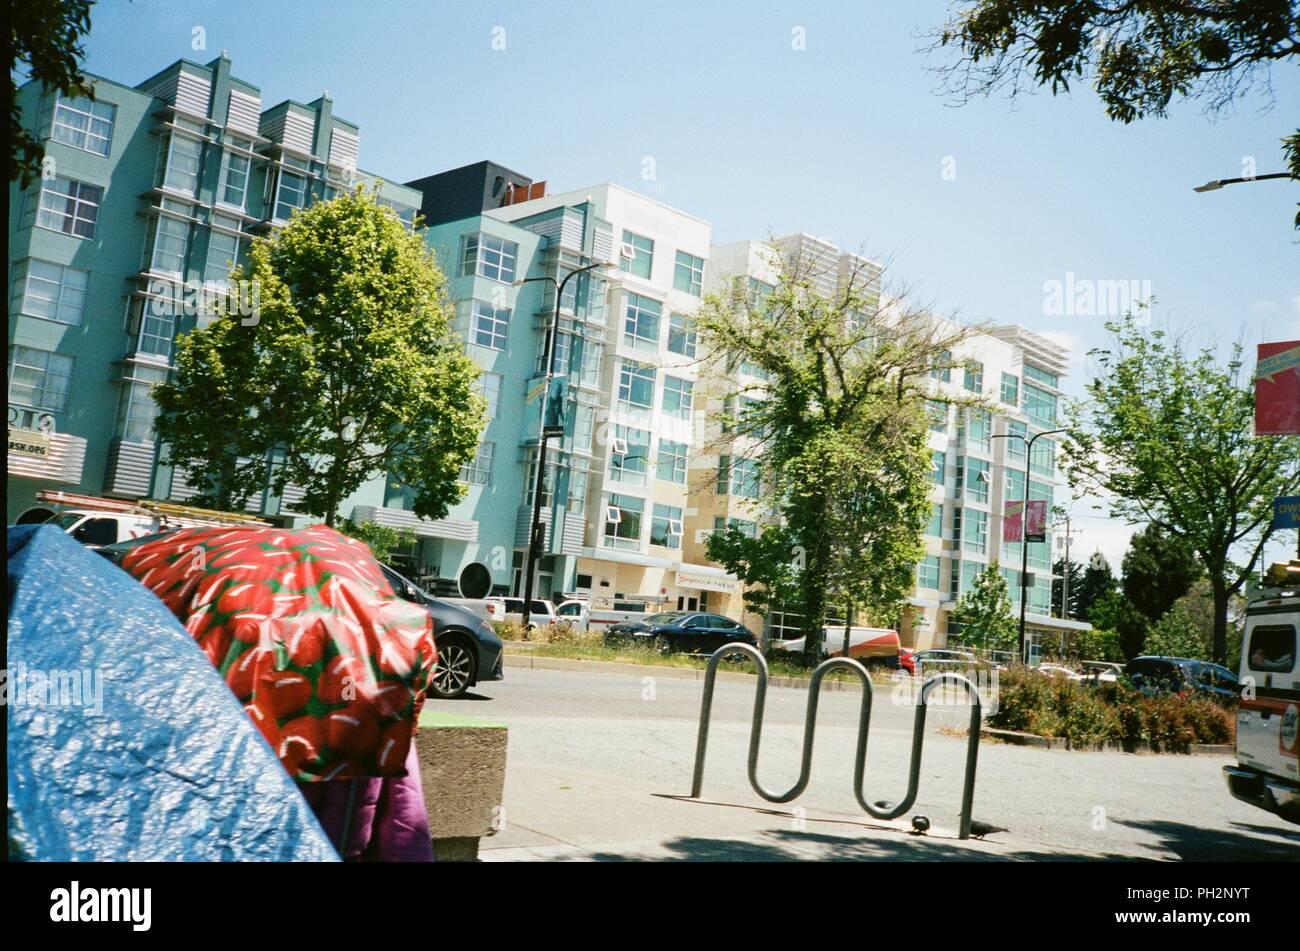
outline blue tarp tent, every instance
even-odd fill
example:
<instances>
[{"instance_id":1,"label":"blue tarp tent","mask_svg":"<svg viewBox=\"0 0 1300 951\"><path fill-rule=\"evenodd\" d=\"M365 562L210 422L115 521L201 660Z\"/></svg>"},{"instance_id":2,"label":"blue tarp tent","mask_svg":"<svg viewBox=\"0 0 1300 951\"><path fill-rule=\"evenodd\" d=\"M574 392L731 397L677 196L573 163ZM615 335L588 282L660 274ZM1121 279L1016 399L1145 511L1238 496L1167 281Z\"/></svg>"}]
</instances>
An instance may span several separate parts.
<instances>
[{"instance_id":1,"label":"blue tarp tent","mask_svg":"<svg viewBox=\"0 0 1300 951\"><path fill-rule=\"evenodd\" d=\"M335 852L299 791L207 658L160 600L128 575L52 526L17 526L8 529L8 659L3 688L7 705L8 829L10 858L37 860L338 860Z\"/></svg>"}]
</instances>

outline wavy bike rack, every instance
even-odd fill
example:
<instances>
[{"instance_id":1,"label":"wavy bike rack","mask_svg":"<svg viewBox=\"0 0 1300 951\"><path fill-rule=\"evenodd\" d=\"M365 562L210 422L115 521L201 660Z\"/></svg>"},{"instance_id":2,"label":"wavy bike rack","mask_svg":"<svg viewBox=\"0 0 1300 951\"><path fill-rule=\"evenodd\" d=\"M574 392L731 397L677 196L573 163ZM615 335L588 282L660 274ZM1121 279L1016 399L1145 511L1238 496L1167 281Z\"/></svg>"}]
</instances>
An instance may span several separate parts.
<instances>
[{"instance_id":1,"label":"wavy bike rack","mask_svg":"<svg viewBox=\"0 0 1300 951\"><path fill-rule=\"evenodd\" d=\"M971 706L959 833L961 839L969 838L982 713L981 700L974 684L966 677L948 672L933 675L923 683L914 719L908 784L905 796L896 803L877 807L867 800L863 790L873 691L873 686L865 667L854 659L842 657L829 658L815 668L810 679L799 776L793 786L783 792L774 792L764 787L758 779L757 770L769 673L766 661L761 652L749 645L734 644L722 647L711 655L706 669L695 760L691 798L699 799L701 793L716 674L721 660L728 655L742 654L754 662L758 677L752 716L748 758L748 779L755 792L767 801L780 804L791 802L804 792L809 782L817 712L822 681L827 673L836 668L846 668L858 676L863 686L858 728L854 775L854 794L860 806L871 816L884 820L895 819L911 808L917 796L926 716L930 694L941 682L962 684L971 700Z\"/></svg>"}]
</instances>

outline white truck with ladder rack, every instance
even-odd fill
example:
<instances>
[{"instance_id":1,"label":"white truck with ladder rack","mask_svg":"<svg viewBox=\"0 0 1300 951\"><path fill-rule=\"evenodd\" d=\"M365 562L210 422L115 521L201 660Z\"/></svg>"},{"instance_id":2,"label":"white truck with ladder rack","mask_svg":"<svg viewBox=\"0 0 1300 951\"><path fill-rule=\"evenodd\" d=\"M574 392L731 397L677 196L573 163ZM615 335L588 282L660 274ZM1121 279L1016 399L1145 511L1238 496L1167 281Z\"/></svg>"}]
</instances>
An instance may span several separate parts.
<instances>
[{"instance_id":1,"label":"white truck with ladder rack","mask_svg":"<svg viewBox=\"0 0 1300 951\"><path fill-rule=\"evenodd\" d=\"M55 491L41 491L36 495L42 509L52 509L54 514L42 523L58 527L88 547L97 548L176 528L217 526L271 527L271 523L240 513L223 512L153 500L130 501Z\"/></svg>"},{"instance_id":2,"label":"white truck with ladder rack","mask_svg":"<svg viewBox=\"0 0 1300 951\"><path fill-rule=\"evenodd\" d=\"M1231 795L1300 825L1300 661L1297 656L1300 641L1300 559L1273 565L1264 578L1263 586L1248 604L1242 644L1239 678L1243 691L1237 714L1236 750L1238 765L1224 767L1224 775Z\"/></svg>"}]
</instances>

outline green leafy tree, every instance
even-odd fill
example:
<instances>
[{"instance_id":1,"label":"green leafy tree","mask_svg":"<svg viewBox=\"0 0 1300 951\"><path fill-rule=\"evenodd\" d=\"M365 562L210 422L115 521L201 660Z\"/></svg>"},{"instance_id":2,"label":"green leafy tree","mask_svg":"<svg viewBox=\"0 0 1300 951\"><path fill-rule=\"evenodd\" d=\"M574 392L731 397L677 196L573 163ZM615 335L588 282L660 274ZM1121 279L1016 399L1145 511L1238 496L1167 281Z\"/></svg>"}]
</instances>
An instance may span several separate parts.
<instances>
[{"instance_id":1,"label":"green leafy tree","mask_svg":"<svg viewBox=\"0 0 1300 951\"><path fill-rule=\"evenodd\" d=\"M1113 343L1091 352L1100 373L1085 386L1090 399L1069 405L1069 435L1064 444L1064 464L1072 486L1088 494L1109 497L1112 514L1130 521L1151 523L1196 552L1212 588L1215 614L1213 657L1221 663L1226 655L1229 599L1243 587L1272 532L1272 502L1278 496L1294 494L1300 487L1300 437L1253 437L1254 399L1250 380L1244 379L1240 345L1235 346L1226 367L1220 367L1212 350L1189 354L1159 330L1145 335L1132 317L1107 324ZM1235 551L1244 556L1244 563L1234 562Z\"/></svg>"},{"instance_id":2,"label":"green leafy tree","mask_svg":"<svg viewBox=\"0 0 1300 951\"><path fill-rule=\"evenodd\" d=\"M23 124L23 116L17 104L19 82L35 81L66 96L93 96L93 89L78 67L84 56L82 40L90 28L90 11L94 0L24 0L9 5L11 43L9 53L9 139L8 150L9 182L18 182L24 190L40 175L44 153L43 140Z\"/></svg>"},{"instance_id":3,"label":"green leafy tree","mask_svg":"<svg viewBox=\"0 0 1300 951\"><path fill-rule=\"evenodd\" d=\"M473 391L477 370L451 332L451 310L444 295L444 278L419 234L409 232L391 210L378 206L373 195L360 188L297 213L286 227L252 243L249 267L233 275L257 287L260 306L254 320L226 315L178 339L175 376L154 390L161 411L157 424L169 461L181 470L206 477L203 498L223 508L237 507L266 484L279 494L288 483L302 488L301 510L334 525L342 502L365 482L384 474L410 491L414 514L440 519L465 490L457 480L460 467L474 457L484 420L484 400Z\"/></svg>"},{"instance_id":4,"label":"green leafy tree","mask_svg":"<svg viewBox=\"0 0 1300 951\"><path fill-rule=\"evenodd\" d=\"M1203 570L1194 550L1183 541L1165 531L1159 525L1148 525L1133 535L1122 563L1122 590L1126 598L1152 622L1158 621L1181 598L1188 593L1195 581L1203 575Z\"/></svg>"},{"instance_id":5,"label":"green leafy tree","mask_svg":"<svg viewBox=\"0 0 1300 951\"><path fill-rule=\"evenodd\" d=\"M794 581L797 571L793 553L795 547L786 528L778 525L766 525L753 537L734 527L711 534L706 541L706 552L709 559L723 565L742 582L744 603L749 611L766 618L776 604L789 603L796 595Z\"/></svg>"},{"instance_id":6,"label":"green leafy tree","mask_svg":"<svg viewBox=\"0 0 1300 951\"><path fill-rule=\"evenodd\" d=\"M1090 559L1087 566L1078 576L1075 610L1077 618L1094 624L1098 623L1095 613L1095 606L1108 594L1116 591L1117 581L1105 556L1098 550Z\"/></svg>"},{"instance_id":7,"label":"green leafy tree","mask_svg":"<svg viewBox=\"0 0 1300 951\"><path fill-rule=\"evenodd\" d=\"M1291 0L1127 0L1105 4L1091 0L977 0L966 2L934 37L934 49L947 49L956 55L942 70L948 91L960 100L1001 91L1012 97L1027 88L1046 87L1054 94L1067 92L1075 80L1091 81L1111 119L1126 123L1149 116L1164 117L1175 98L1200 100L1210 114L1226 108L1259 83L1268 88L1272 63L1292 63L1300 53L1300 8ZM1282 139L1291 177L1300 178L1300 133Z\"/></svg>"},{"instance_id":8,"label":"green leafy tree","mask_svg":"<svg viewBox=\"0 0 1300 951\"><path fill-rule=\"evenodd\" d=\"M1085 570L1085 566L1079 562L1072 560L1067 563L1064 559L1058 559L1053 566L1052 593L1052 610L1055 617L1080 618L1080 606L1079 587L1082 582ZM1068 587L1065 582L1068 577Z\"/></svg>"},{"instance_id":9,"label":"green leafy tree","mask_svg":"<svg viewBox=\"0 0 1300 951\"><path fill-rule=\"evenodd\" d=\"M1018 621L1013 617L1008 585L996 562L992 562L976 576L972 584L961 596L952 614L952 621L958 626L963 643L973 647L996 650L1015 650L1018 640Z\"/></svg>"},{"instance_id":10,"label":"green leafy tree","mask_svg":"<svg viewBox=\"0 0 1300 951\"><path fill-rule=\"evenodd\" d=\"M1144 648L1145 653L1156 655L1209 659L1210 646L1186 605L1180 603L1175 605L1158 620L1148 631Z\"/></svg>"},{"instance_id":11,"label":"green leafy tree","mask_svg":"<svg viewBox=\"0 0 1300 951\"><path fill-rule=\"evenodd\" d=\"M792 548L782 559L799 565L785 609L800 614L800 631L817 655L830 599L872 616L895 614L912 585L921 534L929 514L929 483L924 402L930 371L945 360L968 332L904 308L901 301L881 302L877 273L861 268L837 275L836 266L795 254L784 255L772 249L779 280L769 295L748 294L742 280L704 299L695 320L715 380L736 380L734 369L743 363L760 370L761 382L742 383L720 396L728 407L745 397L744 411L726 414L718 452L752 461L759 471L757 504L776 515ZM838 288L832 295L820 289L827 283Z\"/></svg>"},{"instance_id":12,"label":"green leafy tree","mask_svg":"<svg viewBox=\"0 0 1300 951\"><path fill-rule=\"evenodd\" d=\"M390 554L394 549L411 546L418 539L414 532L383 525L373 522L357 522L351 519L341 519L337 527L341 533L366 544L376 559L386 563Z\"/></svg>"}]
</instances>

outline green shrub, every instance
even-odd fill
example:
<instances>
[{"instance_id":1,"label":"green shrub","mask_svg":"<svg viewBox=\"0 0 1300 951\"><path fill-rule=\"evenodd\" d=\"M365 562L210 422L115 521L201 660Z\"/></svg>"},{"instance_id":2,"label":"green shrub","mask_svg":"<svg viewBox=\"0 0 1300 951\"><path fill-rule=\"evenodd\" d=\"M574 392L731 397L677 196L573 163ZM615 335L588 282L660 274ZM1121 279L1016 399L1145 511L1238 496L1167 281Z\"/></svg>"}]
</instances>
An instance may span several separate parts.
<instances>
[{"instance_id":1,"label":"green shrub","mask_svg":"<svg viewBox=\"0 0 1300 951\"><path fill-rule=\"evenodd\" d=\"M1127 744L1146 742L1159 751L1184 751L1192 744L1223 744L1234 740L1235 720L1232 711L1210 699L1196 696L1180 697L1176 695L1144 696L1123 679L1113 684L1085 685L1059 677L1049 677L1023 668L1008 670L999 676L998 712L989 718L990 726L1067 739L1072 748L1118 741Z\"/></svg>"}]
</instances>

